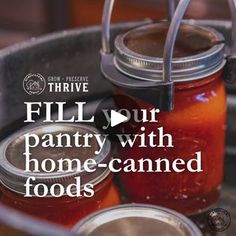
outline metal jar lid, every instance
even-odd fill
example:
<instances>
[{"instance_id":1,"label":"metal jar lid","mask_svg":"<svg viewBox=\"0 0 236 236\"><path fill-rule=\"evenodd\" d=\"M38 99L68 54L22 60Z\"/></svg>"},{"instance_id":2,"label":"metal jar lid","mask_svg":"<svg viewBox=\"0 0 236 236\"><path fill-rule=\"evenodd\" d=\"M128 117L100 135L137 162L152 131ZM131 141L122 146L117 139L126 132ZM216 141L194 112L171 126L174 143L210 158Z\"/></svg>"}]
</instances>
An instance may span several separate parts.
<instances>
[{"instance_id":1,"label":"metal jar lid","mask_svg":"<svg viewBox=\"0 0 236 236\"><path fill-rule=\"evenodd\" d=\"M76 183L75 177L81 177L81 189L83 189L84 184L89 183L96 185L106 178L111 171L107 168L97 168L99 163L109 163L111 156L110 157L111 143L107 140L99 155L94 155L94 147L98 145L95 139L91 141L92 148L88 148L72 147L68 148L64 147L62 148L42 147L41 145L32 149L32 153L31 158L37 159L40 163L45 159L49 158L55 160L59 160L60 158L77 159L81 160L82 170L79 172L73 162L73 167L74 171L69 173L52 172L52 173L39 172L35 173L29 173L24 171L25 167L25 156L22 155L25 151L25 141L24 134L28 133L32 134L36 134L40 137L45 134L51 134L55 135L60 133L64 134L68 134L71 136L77 132L82 135L86 133L93 134L98 134L97 130L90 126L67 124L54 124L52 125L44 125L38 126L32 129L25 129L15 133L3 141L0 145L0 180L4 186L13 191L20 194L25 194L25 186L26 180L30 177L35 177L36 181L32 182L33 186L39 183L45 184L48 188L49 187L56 183L60 184L65 188L70 184ZM84 161L88 159L96 159L96 166L92 166L97 169L95 172L89 173L84 170L83 165ZM72 188L72 192L75 193L76 188Z\"/></svg>"},{"instance_id":2,"label":"metal jar lid","mask_svg":"<svg viewBox=\"0 0 236 236\"><path fill-rule=\"evenodd\" d=\"M169 27L169 22L160 22L139 27L125 33L117 36L115 42L115 48L114 63L116 68L121 72L131 77L148 81L163 81L163 53L166 37ZM174 51L174 58L172 62L173 69L172 72L172 77L175 82L191 81L203 78L213 74L219 70L225 65L224 52L224 37L214 29L183 23L180 28L176 42L176 45Z\"/></svg>"},{"instance_id":3,"label":"metal jar lid","mask_svg":"<svg viewBox=\"0 0 236 236\"><path fill-rule=\"evenodd\" d=\"M184 216L174 211L170 210L166 208L158 207L150 205L132 204L122 205L112 208L104 210L87 217L74 227L73 231L79 235L88 236L108 236L112 235L127 236L142 236L146 235L150 236L163 235L188 236L201 236L202 234L196 225L190 220Z\"/></svg>"}]
</instances>

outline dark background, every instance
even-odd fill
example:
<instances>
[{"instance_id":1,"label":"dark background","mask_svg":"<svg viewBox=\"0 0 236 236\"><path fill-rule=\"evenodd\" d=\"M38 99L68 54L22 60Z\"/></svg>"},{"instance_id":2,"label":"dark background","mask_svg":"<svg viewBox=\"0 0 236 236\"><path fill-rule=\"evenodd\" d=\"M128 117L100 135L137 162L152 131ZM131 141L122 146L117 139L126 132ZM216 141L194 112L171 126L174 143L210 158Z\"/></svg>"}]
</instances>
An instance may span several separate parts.
<instances>
[{"instance_id":1,"label":"dark background","mask_svg":"<svg viewBox=\"0 0 236 236\"><path fill-rule=\"evenodd\" d=\"M100 24L104 0L19 0L0 0L0 48L2 48L17 42L22 41L28 38L33 37L50 32L71 28ZM167 0L117 0L115 6L113 18L113 22L133 20L138 20L150 17L150 18L161 19L167 15ZM186 16L188 18L210 18L227 19L229 16L227 0L192 0Z\"/></svg>"}]
</instances>

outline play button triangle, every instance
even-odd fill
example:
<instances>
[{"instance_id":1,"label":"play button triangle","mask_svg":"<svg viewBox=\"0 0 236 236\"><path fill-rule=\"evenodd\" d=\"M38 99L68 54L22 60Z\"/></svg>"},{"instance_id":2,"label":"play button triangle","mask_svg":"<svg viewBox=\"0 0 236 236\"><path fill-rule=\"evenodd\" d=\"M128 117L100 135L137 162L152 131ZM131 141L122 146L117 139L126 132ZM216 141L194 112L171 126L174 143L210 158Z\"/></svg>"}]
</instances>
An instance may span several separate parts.
<instances>
[{"instance_id":1,"label":"play button triangle","mask_svg":"<svg viewBox=\"0 0 236 236\"><path fill-rule=\"evenodd\" d=\"M114 127L120 124L129 120L127 116L123 115L120 113L113 110L111 110L111 127Z\"/></svg>"}]
</instances>

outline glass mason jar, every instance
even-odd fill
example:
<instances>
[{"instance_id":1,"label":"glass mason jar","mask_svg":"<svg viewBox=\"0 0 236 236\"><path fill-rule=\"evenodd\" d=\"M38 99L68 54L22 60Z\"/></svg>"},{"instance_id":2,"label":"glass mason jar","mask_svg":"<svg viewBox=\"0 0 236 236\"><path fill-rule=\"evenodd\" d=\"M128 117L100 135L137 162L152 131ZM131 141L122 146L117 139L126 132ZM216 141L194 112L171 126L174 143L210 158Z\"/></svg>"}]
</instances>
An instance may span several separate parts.
<instances>
[{"instance_id":1,"label":"glass mason jar","mask_svg":"<svg viewBox=\"0 0 236 236\"><path fill-rule=\"evenodd\" d=\"M201 236L202 234L196 225L190 220L184 216L176 212L169 209L154 206L150 205L134 204L129 204L125 205L122 205L107 209L91 215L87 217L75 226L73 230L77 235L92 236L115 235L132 235L141 236L145 235L152 236L160 235L193 236Z\"/></svg>"},{"instance_id":2,"label":"glass mason jar","mask_svg":"<svg viewBox=\"0 0 236 236\"><path fill-rule=\"evenodd\" d=\"M87 134L95 134L98 132L93 128L88 126L70 125L64 124L62 125L48 125L38 126L30 130L26 129L25 130L14 134L1 143L0 149L1 153L0 162L0 178L1 182L0 189L0 202L11 207L36 217L69 227L71 227L81 219L89 214L101 209L119 204L120 202L120 196L112 180L112 175L108 168L100 169L96 168L96 171L92 173L78 170L74 161L72 164L73 172L67 173L55 172L49 173L43 172L41 168L39 173L25 173L25 158L23 154L25 151L25 142L24 135L27 133L36 134L40 137L49 133L55 136L60 133L70 135L71 139L76 132L82 135ZM65 147L50 147L46 148L39 145L38 147L32 148L32 158L37 159L41 165L43 161L48 158L53 159L55 162L62 158L65 159L77 159L81 161L82 169L84 162L88 159L96 159L98 163L109 163L111 156L111 146L109 141L106 142L100 154L94 157L94 151L98 146L97 142L94 137L91 140L91 147L83 148L73 146L69 148ZM62 197L54 197L49 193L43 197L36 197L32 191L32 197L24 197L26 190L25 184L28 177L36 177L36 181L32 182L32 188L39 184L44 184L49 188L55 184L61 184L65 188L71 184L75 184L75 177L80 177L81 197L70 197L64 193ZM95 195L89 198L84 197L83 193L86 183L93 183ZM72 193L76 195L77 187L71 187ZM62 167L67 170L68 165L64 162ZM66 139L62 140L63 145L67 143ZM42 195L41 188L37 191ZM33 163L30 167L33 168Z\"/></svg>"},{"instance_id":3,"label":"glass mason jar","mask_svg":"<svg viewBox=\"0 0 236 236\"><path fill-rule=\"evenodd\" d=\"M181 173L172 172L144 173L120 173L120 179L129 202L154 204L171 208L186 214L191 214L207 208L217 201L223 177L225 134L226 110L226 97L223 79L223 68L225 64L223 36L219 33L212 29L194 25L182 24L177 39L174 54L172 77L175 85L174 98L174 109L170 112L161 111L158 115L158 123L143 123L146 136L160 127L164 127L165 132L172 135L174 148L152 148L149 144L146 148L138 147L139 143L135 142L132 148L121 148L118 153L122 159L133 158L137 163L140 158L149 158L153 161L159 157L166 158L171 162L178 158L182 158L186 162L195 157L197 151L202 153L201 163L203 172L193 173L187 170ZM164 45L169 25L168 23L155 23L150 25L139 27L117 37L115 41L115 49L114 64L117 70L135 81L161 81L163 62L162 58ZM146 100L129 94L126 90L120 87L116 87L115 94L129 97L137 103L140 109L152 110L155 106ZM124 109L126 102L121 100L115 102Z\"/></svg>"}]
</instances>

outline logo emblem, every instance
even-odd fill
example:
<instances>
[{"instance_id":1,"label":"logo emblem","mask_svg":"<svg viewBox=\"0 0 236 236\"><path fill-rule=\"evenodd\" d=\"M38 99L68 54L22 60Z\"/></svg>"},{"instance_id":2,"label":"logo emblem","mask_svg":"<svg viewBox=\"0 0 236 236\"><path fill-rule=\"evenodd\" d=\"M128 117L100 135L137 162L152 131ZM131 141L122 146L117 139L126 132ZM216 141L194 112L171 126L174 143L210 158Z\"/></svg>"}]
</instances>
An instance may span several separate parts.
<instances>
[{"instance_id":1,"label":"logo emblem","mask_svg":"<svg viewBox=\"0 0 236 236\"><path fill-rule=\"evenodd\" d=\"M231 218L230 213L226 210L221 208L217 208L208 212L207 216L207 220L209 228L214 232L222 232L226 230L230 226L231 222Z\"/></svg>"},{"instance_id":2,"label":"logo emblem","mask_svg":"<svg viewBox=\"0 0 236 236\"><path fill-rule=\"evenodd\" d=\"M31 73L26 76L23 81L23 87L26 93L30 95L40 95L44 91L46 86L46 82L44 78L41 74L33 74Z\"/></svg>"}]
</instances>

